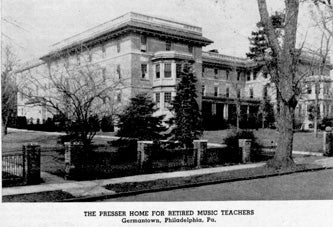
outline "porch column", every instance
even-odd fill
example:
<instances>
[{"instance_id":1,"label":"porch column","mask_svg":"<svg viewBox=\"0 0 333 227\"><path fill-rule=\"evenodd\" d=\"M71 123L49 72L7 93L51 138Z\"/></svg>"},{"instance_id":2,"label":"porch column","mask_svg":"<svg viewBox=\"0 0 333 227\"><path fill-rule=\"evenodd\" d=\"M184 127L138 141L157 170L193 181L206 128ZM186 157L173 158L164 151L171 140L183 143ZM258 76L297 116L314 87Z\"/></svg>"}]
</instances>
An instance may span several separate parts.
<instances>
[{"instance_id":1,"label":"porch column","mask_svg":"<svg viewBox=\"0 0 333 227\"><path fill-rule=\"evenodd\" d=\"M250 107L251 106L247 105L247 119L249 119L250 113Z\"/></svg>"},{"instance_id":2,"label":"porch column","mask_svg":"<svg viewBox=\"0 0 333 227\"><path fill-rule=\"evenodd\" d=\"M228 120L228 104L224 104L223 109L223 116L225 120Z\"/></svg>"}]
</instances>

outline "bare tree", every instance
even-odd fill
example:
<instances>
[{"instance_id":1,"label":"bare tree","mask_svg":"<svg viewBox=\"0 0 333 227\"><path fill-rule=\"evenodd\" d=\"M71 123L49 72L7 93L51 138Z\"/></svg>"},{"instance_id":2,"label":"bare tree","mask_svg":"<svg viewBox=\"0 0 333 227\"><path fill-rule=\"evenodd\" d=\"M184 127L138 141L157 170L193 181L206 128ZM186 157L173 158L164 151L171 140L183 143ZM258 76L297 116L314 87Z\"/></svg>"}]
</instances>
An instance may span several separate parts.
<instances>
[{"instance_id":1,"label":"bare tree","mask_svg":"<svg viewBox=\"0 0 333 227\"><path fill-rule=\"evenodd\" d=\"M89 145L99 129L99 120L104 116L108 116L113 115L121 104L120 96L121 92L126 86L125 79L121 78L121 73L118 68L116 74L112 71L116 71L96 63L92 62L92 57L89 48L82 47L82 49L75 54L57 55L52 57L52 59L47 59L46 64L43 64L44 70L42 68L39 72L31 73L25 78L27 85L22 92L36 105L41 106L45 108L54 115L58 115L67 120L67 125L66 130L68 134L72 134L76 139L85 145Z\"/></svg>"},{"instance_id":2,"label":"bare tree","mask_svg":"<svg viewBox=\"0 0 333 227\"><path fill-rule=\"evenodd\" d=\"M232 88L230 93L234 99L234 102L236 106L236 131L238 132L240 128L240 122L242 118L241 113L241 91L242 85L240 82L242 79L240 74L241 73L237 71L236 66L233 66L232 71L233 76L237 77L237 80L230 80L231 82L230 81L231 88Z\"/></svg>"},{"instance_id":3,"label":"bare tree","mask_svg":"<svg viewBox=\"0 0 333 227\"><path fill-rule=\"evenodd\" d=\"M332 47L333 31L333 4L331 0L314 0L314 10L311 11L313 19L316 23L316 27L320 30L322 34L321 36L319 48L316 52L319 57L320 57L319 64L316 64L316 70L319 75L325 75L325 70L327 70L327 66L329 63L329 55L331 51ZM314 113L314 133L317 138L318 131L317 133L319 114L319 95L321 91L320 82L323 82L321 78L315 78L314 84L315 84L315 104Z\"/></svg>"},{"instance_id":4,"label":"bare tree","mask_svg":"<svg viewBox=\"0 0 333 227\"><path fill-rule=\"evenodd\" d=\"M18 60L12 50L11 46L5 46L2 50L2 62L1 82L2 104L2 134L3 136L7 134L7 129L10 118L15 114L17 106L16 98L17 96L17 87L14 75L14 70L18 63Z\"/></svg>"},{"instance_id":5,"label":"bare tree","mask_svg":"<svg viewBox=\"0 0 333 227\"><path fill-rule=\"evenodd\" d=\"M277 168L283 168L293 166L294 162L292 157L293 135L294 113L300 93L301 92L297 82L298 77L297 73L300 53L300 50L296 48L296 39L299 5L299 0L285 0L285 13L283 33L280 41L277 33L276 33L269 14L266 0L257 0L261 21L263 24L265 33L272 51L270 60L269 71L271 75L271 79L275 83L277 95L277 125L279 133L277 147L274 157L268 165Z\"/></svg>"},{"instance_id":6,"label":"bare tree","mask_svg":"<svg viewBox=\"0 0 333 227\"><path fill-rule=\"evenodd\" d=\"M317 21L319 26L323 29L330 34L331 38L333 35L333 1L331 0L313 0L316 10Z\"/></svg>"}]
</instances>

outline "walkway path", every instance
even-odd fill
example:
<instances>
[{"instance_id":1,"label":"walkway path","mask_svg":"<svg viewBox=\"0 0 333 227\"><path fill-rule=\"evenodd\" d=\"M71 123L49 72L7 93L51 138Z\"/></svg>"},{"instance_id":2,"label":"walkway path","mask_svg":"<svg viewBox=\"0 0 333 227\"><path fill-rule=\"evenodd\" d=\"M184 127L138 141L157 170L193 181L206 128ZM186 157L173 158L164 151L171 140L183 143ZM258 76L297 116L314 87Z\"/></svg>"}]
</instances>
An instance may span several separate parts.
<instances>
[{"instance_id":1,"label":"walkway path","mask_svg":"<svg viewBox=\"0 0 333 227\"><path fill-rule=\"evenodd\" d=\"M163 179L168 179L180 177L185 177L208 174L245 169L250 169L265 166L264 162L261 163L241 164L240 165L216 167L212 168L205 168L192 170L171 172L150 174L139 175L117 178L88 181L69 181L59 177L43 172L42 176L44 183L37 185L14 187L3 188L2 192L2 196L41 192L46 191L62 190L68 192L77 197L84 196L97 196L116 193L105 189L103 186L110 184L124 183L129 182L142 182ZM321 158L317 160L313 163L325 167L333 167L333 157L328 158ZM303 158L296 158L296 163L302 163L304 162Z\"/></svg>"},{"instance_id":2,"label":"walkway path","mask_svg":"<svg viewBox=\"0 0 333 227\"><path fill-rule=\"evenodd\" d=\"M246 164L230 166L219 167L211 168L206 168L184 171L171 172L140 175L109 179L88 181L81 181L61 182L50 184L50 180L48 184L44 183L39 185L37 185L14 187L3 188L2 193L3 196L10 195L41 192L46 191L61 190L69 192L77 192L76 196L92 195L96 193L96 192L104 194L107 193L115 193L111 191L101 188L106 185L111 184L130 182L141 182L162 179L200 175L229 171L243 169L249 169L258 167L266 165L263 163L256 163L254 164Z\"/></svg>"}]
</instances>

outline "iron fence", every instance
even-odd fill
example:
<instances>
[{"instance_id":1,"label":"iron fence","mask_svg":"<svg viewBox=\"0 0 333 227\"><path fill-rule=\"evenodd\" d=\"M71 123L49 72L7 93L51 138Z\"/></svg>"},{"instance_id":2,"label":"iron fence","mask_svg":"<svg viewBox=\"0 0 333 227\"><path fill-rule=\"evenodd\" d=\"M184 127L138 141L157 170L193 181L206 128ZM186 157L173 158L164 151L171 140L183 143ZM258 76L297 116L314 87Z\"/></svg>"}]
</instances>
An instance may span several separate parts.
<instances>
[{"instance_id":1,"label":"iron fence","mask_svg":"<svg viewBox=\"0 0 333 227\"><path fill-rule=\"evenodd\" d=\"M23 179L25 177L26 169L26 158L24 154L22 153L16 153L14 154L3 154L2 157L2 177L5 181L6 180L21 178Z\"/></svg>"}]
</instances>

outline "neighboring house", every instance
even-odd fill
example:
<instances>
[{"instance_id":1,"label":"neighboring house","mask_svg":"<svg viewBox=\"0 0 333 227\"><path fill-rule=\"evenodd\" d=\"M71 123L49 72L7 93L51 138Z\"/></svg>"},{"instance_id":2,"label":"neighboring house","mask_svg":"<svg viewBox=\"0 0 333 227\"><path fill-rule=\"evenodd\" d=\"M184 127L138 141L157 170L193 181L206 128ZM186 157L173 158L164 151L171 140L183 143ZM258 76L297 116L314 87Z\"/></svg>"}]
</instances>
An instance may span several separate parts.
<instances>
[{"instance_id":1,"label":"neighboring house","mask_svg":"<svg viewBox=\"0 0 333 227\"><path fill-rule=\"evenodd\" d=\"M193 66L194 73L197 79L198 99L204 118L209 118L213 116L217 119L234 119L237 104L241 105L241 111L243 115L250 116L258 113L259 106L264 96L270 96L273 103L275 99L273 86L266 86L270 83L268 75L259 70L259 66L254 62L245 58L240 58L219 54L216 50L205 52L201 49L214 42L202 36L202 28L195 26L167 19L149 16L131 12L115 19L68 38L54 45L52 51L42 57L36 62L32 63L18 71L18 78L26 78L30 75L35 74L45 75L55 70L56 66L64 62L70 65L95 64L100 66L107 77L126 80L126 86L114 96L124 106L132 96L138 93L146 92L151 94L158 107L156 114L166 114L169 118L171 114L168 107L176 92L176 86L183 62L190 62ZM50 113L42 106L38 106L38 99L30 100L19 93L18 98L18 116L25 116L33 122L39 121L43 122L54 113ZM325 105L321 110L332 117L333 113L332 97L325 96ZM39 84L47 88L49 82L41 77ZM37 86L33 90L43 90L38 94L42 97L45 90ZM304 97L301 102L306 104L308 99ZM51 88L46 92L53 92ZM326 70L329 76L329 70Z\"/></svg>"}]
</instances>

